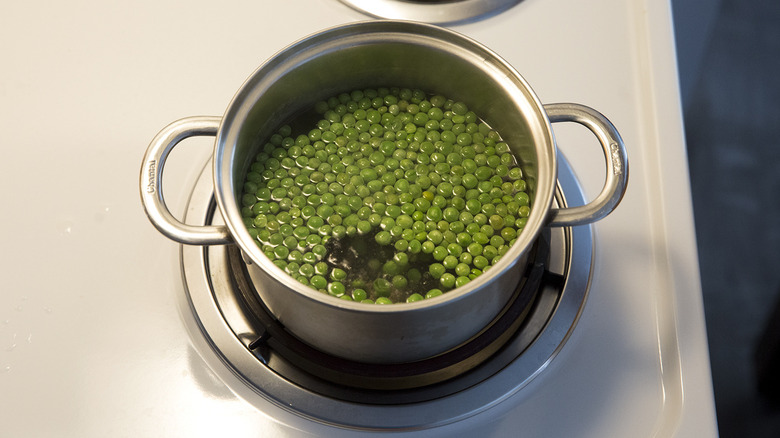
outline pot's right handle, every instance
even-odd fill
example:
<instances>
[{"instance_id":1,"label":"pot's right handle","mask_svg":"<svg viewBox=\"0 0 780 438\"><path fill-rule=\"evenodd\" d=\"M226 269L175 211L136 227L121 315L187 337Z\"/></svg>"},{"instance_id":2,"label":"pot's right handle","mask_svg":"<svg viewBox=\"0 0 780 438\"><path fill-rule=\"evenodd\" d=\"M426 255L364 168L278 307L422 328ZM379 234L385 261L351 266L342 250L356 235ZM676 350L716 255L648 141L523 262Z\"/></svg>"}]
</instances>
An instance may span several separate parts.
<instances>
[{"instance_id":1,"label":"pot's right handle","mask_svg":"<svg viewBox=\"0 0 780 438\"><path fill-rule=\"evenodd\" d=\"M587 106L570 103L544 104L545 110L551 122L576 122L588 128L598 139L605 155L607 169L605 184L600 194L588 204L582 206L563 208L553 208L550 213L549 220L549 226L571 226L592 223L605 217L614 210L624 195L628 179L628 163L624 144L617 130L607 118L597 111Z\"/></svg>"},{"instance_id":2,"label":"pot's right handle","mask_svg":"<svg viewBox=\"0 0 780 438\"><path fill-rule=\"evenodd\" d=\"M182 223L171 214L164 201L162 190L162 180L163 170L166 159L173 147L186 138L194 136L216 135L221 119L217 117L198 116L185 118L172 123L159 132L148 147L144 157L140 177L140 192L143 205L149 219L160 232L171 239L180 243L199 245L223 244L233 242L227 226L195 226Z\"/></svg>"}]
</instances>

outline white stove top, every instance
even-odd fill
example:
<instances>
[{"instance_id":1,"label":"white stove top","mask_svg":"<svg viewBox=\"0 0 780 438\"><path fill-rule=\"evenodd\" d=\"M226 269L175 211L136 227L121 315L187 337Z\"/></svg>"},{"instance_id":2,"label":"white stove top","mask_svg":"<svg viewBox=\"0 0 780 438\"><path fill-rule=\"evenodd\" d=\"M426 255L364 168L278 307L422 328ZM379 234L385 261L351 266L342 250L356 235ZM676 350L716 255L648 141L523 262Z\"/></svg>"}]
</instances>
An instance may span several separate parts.
<instances>
[{"instance_id":1,"label":"white stove top","mask_svg":"<svg viewBox=\"0 0 780 438\"><path fill-rule=\"evenodd\" d=\"M267 401L261 412L257 395L241 389L200 340L189 335L180 312L183 293L176 245L158 233L145 219L138 193L138 175L146 145L164 125L185 115L221 115L236 90L259 64L289 43L325 27L367 18L335 0L220 2L141 1L123 5L87 0L59 4L10 3L0 17L0 128L2 204L7 208L2 230L4 291L0 294L0 425L7 436L324 436L359 435L305 420ZM628 150L631 172L627 194L615 212L595 225L595 271L586 307L571 338L544 372L507 400L473 418L421 433L397 432L402 436L545 436L715 436L716 430L678 92L670 9L664 2L617 0L525 0L509 10L484 21L452 27L484 43L516 67L545 103L569 101L590 105L605 114L618 127ZM600 191L604 169L597 142L582 128L558 124L554 126L559 145L591 197ZM175 212L183 213L187 195L209 153L210 139L200 138L174 150L165 171L166 197Z\"/></svg>"}]
</instances>

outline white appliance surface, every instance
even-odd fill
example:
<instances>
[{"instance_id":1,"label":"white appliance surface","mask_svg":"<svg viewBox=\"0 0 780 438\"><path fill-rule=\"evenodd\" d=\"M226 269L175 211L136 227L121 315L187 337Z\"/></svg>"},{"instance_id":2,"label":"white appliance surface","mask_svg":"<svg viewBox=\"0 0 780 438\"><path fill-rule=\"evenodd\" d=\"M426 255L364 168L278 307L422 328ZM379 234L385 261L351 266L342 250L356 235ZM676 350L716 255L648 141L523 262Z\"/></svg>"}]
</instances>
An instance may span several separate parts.
<instances>
[{"instance_id":1,"label":"white appliance surface","mask_svg":"<svg viewBox=\"0 0 780 438\"><path fill-rule=\"evenodd\" d=\"M264 60L301 37L333 25L369 18L334 0L174 1L105 2L78 0L67 2L6 2L0 15L0 180L3 206L0 316L0 436L144 437L251 436L275 437L356 436L372 432L345 430L304 419L238 386L235 378L214 356L204 342L186 331L177 245L157 232L144 215L138 192L141 159L149 142L164 125L184 116L222 114L239 86ZM488 46L518 69L545 103L570 101L590 105L605 114L619 129L629 153L630 178L626 196L615 212L593 226L595 238L594 271L587 304L569 341L541 374L510 397L474 417L427 431L392 431L389 436L526 436L531 437L716 436L716 429L681 116L670 9L668 3L650 0L525 0L502 14L481 21L452 27ZM598 143L584 128L555 124L558 144L591 198L600 190L605 167ZM212 139L198 137L175 149L165 170L165 193L172 211L183 214L188 193L209 154Z\"/></svg>"}]
</instances>

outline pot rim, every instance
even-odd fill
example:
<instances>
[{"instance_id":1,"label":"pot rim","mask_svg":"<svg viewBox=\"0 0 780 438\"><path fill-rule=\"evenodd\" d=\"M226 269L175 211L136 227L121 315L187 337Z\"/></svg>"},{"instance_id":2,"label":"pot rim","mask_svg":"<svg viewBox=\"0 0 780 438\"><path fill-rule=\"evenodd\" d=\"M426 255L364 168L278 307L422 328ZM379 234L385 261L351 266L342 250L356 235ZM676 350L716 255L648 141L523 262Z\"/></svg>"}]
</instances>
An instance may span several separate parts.
<instances>
[{"instance_id":1,"label":"pot rim","mask_svg":"<svg viewBox=\"0 0 780 438\"><path fill-rule=\"evenodd\" d=\"M523 77L507 62L489 48L460 33L430 24L400 20L375 20L355 22L331 27L309 35L287 46L257 68L242 85L229 104L220 124L215 143L213 173L216 202L230 233L248 261L255 264L285 286L309 299L331 308L360 313L411 313L444 306L481 290L497 276L512 268L532 245L545 225L552 204L557 176L557 154L550 121L541 102ZM527 223L514 244L495 265L465 285L451 290L440 296L415 302L373 306L339 299L302 284L271 262L254 242L243 223L232 178L232 156L241 126L255 101L261 97L263 87L293 68L300 60L295 55L319 46L331 50L336 43L343 43L342 38L355 38L357 34L361 38L375 35L379 38L385 38L389 35L444 41L453 48L473 56L479 56L487 73L496 80L504 83L508 96L522 97L525 117L532 135L536 153L547 151L543 160L538 160L538 176L530 215Z\"/></svg>"}]
</instances>

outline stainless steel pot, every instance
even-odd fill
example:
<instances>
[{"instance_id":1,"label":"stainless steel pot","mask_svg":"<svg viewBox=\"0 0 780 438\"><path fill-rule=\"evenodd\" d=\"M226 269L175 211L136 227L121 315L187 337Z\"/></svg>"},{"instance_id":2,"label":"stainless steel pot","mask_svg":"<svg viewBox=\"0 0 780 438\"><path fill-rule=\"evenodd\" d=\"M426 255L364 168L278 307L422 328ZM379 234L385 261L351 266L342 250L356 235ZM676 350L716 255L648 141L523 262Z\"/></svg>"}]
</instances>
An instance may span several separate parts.
<instances>
[{"instance_id":1,"label":"stainless steel pot","mask_svg":"<svg viewBox=\"0 0 780 438\"><path fill-rule=\"evenodd\" d=\"M222 117L184 118L163 129L151 143L143 160L140 183L142 201L148 217L161 233L178 242L196 245L237 244L243 252L251 278L265 304L290 332L305 342L334 355L353 360L374 363L400 363L435 356L466 341L486 326L505 305L517 285L530 248L544 226L566 226L590 223L605 217L619 204L626 187L628 172L626 153L618 132L604 116L587 107L574 104L542 105L523 78L512 67L487 48L455 32L430 25L399 21L372 21L344 25L317 33L284 49L254 72L237 93ZM243 226L238 200L247 170L262 143L282 124L317 101L355 89L392 86L420 89L463 101L502 135L517 157L527 179L533 208L526 226L509 251L490 270L468 284L435 298L407 304L374 306L335 299L298 283L268 260ZM160 186L165 160L171 149L186 137L216 134L213 162L214 194L225 226L190 226L177 221L167 209ZM590 204L559 210L551 207L556 183L556 149L550 122L571 121L587 126L601 142L608 169L603 190Z\"/></svg>"}]
</instances>

